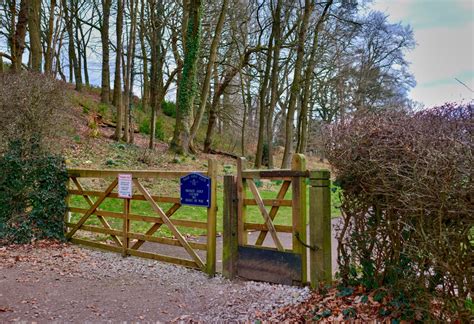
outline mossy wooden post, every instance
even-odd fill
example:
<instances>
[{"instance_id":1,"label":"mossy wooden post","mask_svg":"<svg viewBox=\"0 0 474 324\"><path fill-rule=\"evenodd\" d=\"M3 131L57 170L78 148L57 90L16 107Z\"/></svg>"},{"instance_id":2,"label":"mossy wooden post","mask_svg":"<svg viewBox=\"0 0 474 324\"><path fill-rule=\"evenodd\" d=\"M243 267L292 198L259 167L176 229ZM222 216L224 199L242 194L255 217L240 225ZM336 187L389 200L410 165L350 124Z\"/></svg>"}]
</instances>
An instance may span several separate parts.
<instances>
[{"instance_id":1,"label":"mossy wooden post","mask_svg":"<svg viewBox=\"0 0 474 324\"><path fill-rule=\"evenodd\" d=\"M124 207L123 229L122 253L122 257L126 257L128 253L129 243L130 219L129 221L130 207L130 199L126 198L127 199L123 199L124 203L123 205Z\"/></svg>"},{"instance_id":2,"label":"mossy wooden post","mask_svg":"<svg viewBox=\"0 0 474 324\"><path fill-rule=\"evenodd\" d=\"M206 267L206 271L210 276L214 276L216 269L216 225L217 221L216 217L217 213L217 161L214 159L208 159L208 175L211 179L210 202L210 206L207 212L207 246Z\"/></svg>"},{"instance_id":3,"label":"mossy wooden post","mask_svg":"<svg viewBox=\"0 0 474 324\"><path fill-rule=\"evenodd\" d=\"M66 238L69 231L68 223L71 223L71 191L70 193L71 187L71 178L68 178L66 182L67 195L65 199L66 205L66 211L64 214L64 223L63 227L64 231L64 235Z\"/></svg>"},{"instance_id":4,"label":"mossy wooden post","mask_svg":"<svg viewBox=\"0 0 474 324\"><path fill-rule=\"evenodd\" d=\"M237 269L238 239L238 215L236 177L231 175L225 175L224 178L223 224L223 253L222 257L223 267L223 276L229 279L233 279L235 277Z\"/></svg>"},{"instance_id":5,"label":"mossy wooden post","mask_svg":"<svg viewBox=\"0 0 474 324\"><path fill-rule=\"evenodd\" d=\"M70 223L71 221L70 201L71 196L70 191L71 187L70 186L71 181L69 177L68 180L66 182L66 188L68 192L68 193L65 199L66 209L64 216L64 222L66 223ZM65 234L67 233L69 229L68 229L67 225L64 225Z\"/></svg>"},{"instance_id":6,"label":"mossy wooden post","mask_svg":"<svg viewBox=\"0 0 474 324\"><path fill-rule=\"evenodd\" d=\"M316 288L323 282L329 284L332 280L332 271L331 224L331 213L330 176L330 172L325 169L320 171L314 171L310 172L310 217L309 221L310 229L310 239L309 244L316 247L316 250L310 250L310 282L312 288Z\"/></svg>"},{"instance_id":7,"label":"mossy wooden post","mask_svg":"<svg viewBox=\"0 0 474 324\"><path fill-rule=\"evenodd\" d=\"M306 283L307 279L307 252L305 247L302 242L306 242L306 217L307 211L306 186L305 177L293 177L292 182L292 208L293 244L293 251L296 253L301 255L302 267L302 284ZM304 154L294 154L292 160L292 171L306 171L306 160Z\"/></svg>"},{"instance_id":8,"label":"mossy wooden post","mask_svg":"<svg viewBox=\"0 0 474 324\"><path fill-rule=\"evenodd\" d=\"M247 245L248 236L245 228L246 214L246 207L244 204L244 200L246 196L247 185L245 180L243 177L243 172L247 167L247 162L244 157L240 157L237 161L237 184L238 206L238 245Z\"/></svg>"}]
</instances>

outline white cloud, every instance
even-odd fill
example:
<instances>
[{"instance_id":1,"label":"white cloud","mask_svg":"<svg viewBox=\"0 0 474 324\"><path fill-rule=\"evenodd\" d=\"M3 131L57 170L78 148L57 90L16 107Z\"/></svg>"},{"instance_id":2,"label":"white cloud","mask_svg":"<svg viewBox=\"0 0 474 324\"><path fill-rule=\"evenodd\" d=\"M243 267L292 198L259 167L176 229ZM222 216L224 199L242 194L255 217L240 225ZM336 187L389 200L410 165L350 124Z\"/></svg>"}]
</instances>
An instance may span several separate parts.
<instances>
[{"instance_id":1,"label":"white cloud","mask_svg":"<svg viewBox=\"0 0 474 324\"><path fill-rule=\"evenodd\" d=\"M416 30L413 31L418 45L415 50L408 54L407 57L412 63L411 69L415 75L420 85L437 80L449 78L453 78L464 72L474 69L474 64L473 60L474 54L473 44L474 34L474 22L466 25L454 28L448 28L444 27Z\"/></svg>"},{"instance_id":2,"label":"white cloud","mask_svg":"<svg viewBox=\"0 0 474 324\"><path fill-rule=\"evenodd\" d=\"M414 100L422 98L425 99L422 101L425 105L427 107L439 106L447 102L452 102L463 103L472 102L474 99L472 92L471 92L463 86L455 81L451 84L446 84L427 88L425 87L417 87L412 90L411 95Z\"/></svg>"},{"instance_id":3,"label":"white cloud","mask_svg":"<svg viewBox=\"0 0 474 324\"><path fill-rule=\"evenodd\" d=\"M446 102L452 101L473 100L473 93L454 79L457 77L472 89L474 88L474 2L467 0L447 0L425 1L413 0L391 1L384 0L375 2L371 8L387 13L390 21L413 25L415 39L418 45L412 52L407 53L407 59L412 63L410 68L418 84L410 93L411 98L428 106L440 105Z\"/></svg>"}]
</instances>

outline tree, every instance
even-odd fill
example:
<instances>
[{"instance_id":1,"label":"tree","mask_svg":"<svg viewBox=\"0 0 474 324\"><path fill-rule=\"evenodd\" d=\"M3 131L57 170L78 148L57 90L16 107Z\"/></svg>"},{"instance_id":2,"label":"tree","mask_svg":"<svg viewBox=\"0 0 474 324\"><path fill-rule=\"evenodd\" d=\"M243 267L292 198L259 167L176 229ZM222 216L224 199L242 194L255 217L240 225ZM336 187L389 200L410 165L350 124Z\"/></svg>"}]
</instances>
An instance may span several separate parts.
<instances>
[{"instance_id":1,"label":"tree","mask_svg":"<svg viewBox=\"0 0 474 324\"><path fill-rule=\"evenodd\" d=\"M13 72L21 70L22 60L23 53L25 48L25 41L28 19L30 0L21 0L20 5L20 9L18 13L18 18L17 23L15 27L14 33L12 33L11 48L11 56L12 70Z\"/></svg>"},{"instance_id":2,"label":"tree","mask_svg":"<svg viewBox=\"0 0 474 324\"><path fill-rule=\"evenodd\" d=\"M28 24L31 55L31 69L34 71L41 72L42 60L41 34L40 16L41 8L41 1L31 1L29 12Z\"/></svg>"},{"instance_id":3,"label":"tree","mask_svg":"<svg viewBox=\"0 0 474 324\"><path fill-rule=\"evenodd\" d=\"M72 5L77 0L70 0L70 3L68 5L68 0L62 0L63 6L66 29L68 36L68 52L70 64L70 72L72 72L71 66L73 69L73 73L75 78L76 90L80 91L82 88L82 76L81 71L78 60L76 55L74 31L74 15L75 13L71 11ZM72 73L70 73L71 78Z\"/></svg>"},{"instance_id":4,"label":"tree","mask_svg":"<svg viewBox=\"0 0 474 324\"><path fill-rule=\"evenodd\" d=\"M193 142L201 123L202 117L203 117L209 94L210 88L210 84L212 73L215 63L217 56L217 52L222 30L224 25L228 4L228 0L223 0L217 24L215 30L214 35L211 46L205 75L202 87L198 111L195 118L190 131L189 140L189 148L191 152L196 153L196 149Z\"/></svg>"},{"instance_id":5,"label":"tree","mask_svg":"<svg viewBox=\"0 0 474 324\"><path fill-rule=\"evenodd\" d=\"M49 14L48 25L46 40L46 51L44 57L44 72L47 74L52 74L53 70L54 47L53 39L54 29L54 15L56 7L56 0L50 0Z\"/></svg>"},{"instance_id":6,"label":"tree","mask_svg":"<svg viewBox=\"0 0 474 324\"><path fill-rule=\"evenodd\" d=\"M101 35L102 53L102 63L101 86L101 102L106 103L110 103L110 77L109 54L109 23L112 0L102 0L102 17L100 31Z\"/></svg>"},{"instance_id":7,"label":"tree","mask_svg":"<svg viewBox=\"0 0 474 324\"><path fill-rule=\"evenodd\" d=\"M305 5L297 41L297 56L295 62L293 80L290 92L290 99L286 116L285 131L285 145L282 163L282 168L288 168L290 163L291 155L293 148L294 120L294 116L296 107L296 101L300 94L301 84L301 73L303 65L304 52L304 48L308 26L309 19L314 9L314 4L309 0L305 0Z\"/></svg>"},{"instance_id":8,"label":"tree","mask_svg":"<svg viewBox=\"0 0 474 324\"><path fill-rule=\"evenodd\" d=\"M304 83L302 97L301 109L297 124L297 142L296 153L305 153L307 143L308 121L308 107L311 95L311 80L316 64L316 52L318 48L319 34L322 27L323 23L327 17L330 8L333 3L333 0L329 0L326 4L318 21L314 28L312 46L308 61L304 75Z\"/></svg>"},{"instance_id":9,"label":"tree","mask_svg":"<svg viewBox=\"0 0 474 324\"><path fill-rule=\"evenodd\" d=\"M114 86L113 97L113 104L116 108L117 114L116 128L114 136L115 139L120 140L122 135L123 121L124 114L123 111L122 95L121 76L122 43L123 21L124 0L118 0L117 3L116 31L116 47L115 70Z\"/></svg>"},{"instance_id":10,"label":"tree","mask_svg":"<svg viewBox=\"0 0 474 324\"><path fill-rule=\"evenodd\" d=\"M190 123L191 113L194 102L196 89L197 65L201 43L201 20L202 4L201 0L191 0L189 6L189 16L186 35L183 70L178 90L178 97L177 108L180 113L180 117L176 122L176 126L177 131L171 144L171 148L178 153L188 153L190 137Z\"/></svg>"},{"instance_id":11,"label":"tree","mask_svg":"<svg viewBox=\"0 0 474 324\"><path fill-rule=\"evenodd\" d=\"M131 112L132 91L133 85L133 70L135 51L136 32L137 16L137 0L130 0L129 3L130 25L130 30L128 34L127 62L128 63L124 67L124 118L124 131L123 140L128 143L133 137L133 128Z\"/></svg>"}]
</instances>

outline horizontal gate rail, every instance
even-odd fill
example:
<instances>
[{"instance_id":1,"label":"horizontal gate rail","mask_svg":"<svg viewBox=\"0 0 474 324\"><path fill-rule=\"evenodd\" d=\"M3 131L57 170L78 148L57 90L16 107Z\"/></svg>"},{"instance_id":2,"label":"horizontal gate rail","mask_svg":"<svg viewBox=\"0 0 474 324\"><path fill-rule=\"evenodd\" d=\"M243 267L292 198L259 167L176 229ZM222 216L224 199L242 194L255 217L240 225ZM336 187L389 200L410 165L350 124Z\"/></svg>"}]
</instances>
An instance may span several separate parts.
<instances>
[{"instance_id":1,"label":"horizontal gate rail","mask_svg":"<svg viewBox=\"0 0 474 324\"><path fill-rule=\"evenodd\" d=\"M202 270L211 275L215 274L216 252L216 211L217 165L215 160L209 158L207 171L166 171L144 170L108 170L68 169L68 211L65 218L66 236L71 242L105 250L121 253L125 256L132 255L181 265ZM211 179L211 206L207 210L207 221L199 221L188 219L177 219L171 217L181 208L181 201L179 197L160 195L153 195L143 186L142 179L178 179L187 175L192 172L207 176ZM145 242L164 244L183 248L189 259L147 251L139 250ZM118 174L127 174L132 176L134 192L130 198L120 198L117 191L118 179ZM106 190L85 189L82 178L98 178L110 182ZM205 242L194 240L181 233L178 227L199 229L207 235ZM113 211L100 209L101 204L107 199L123 199L123 211ZM148 205L154 214L146 215L132 213L131 201L139 201ZM71 196L82 197L89 207L71 206ZM131 230L134 222L148 223L149 227L143 231ZM170 231L174 237L164 237L154 235L162 228ZM111 241L102 242L93 239L96 234L110 237ZM196 251L206 251L204 260ZM167 209L163 209L160 203L171 204ZM86 223L92 217L100 222ZM73 212L76 216L75 221L70 218ZM79 231L90 235L79 235ZM116 219L110 224L107 220Z\"/></svg>"},{"instance_id":2,"label":"horizontal gate rail","mask_svg":"<svg viewBox=\"0 0 474 324\"><path fill-rule=\"evenodd\" d=\"M202 222L198 221L177 219L170 220L174 225L179 226L207 230L207 222ZM150 216L138 214L129 214L128 217L131 220L140 221L159 224L163 224L163 221L158 217L154 216ZM99 210L101 211L96 211L92 214L94 215L122 219L126 216L124 213L105 211ZM69 207L70 212L80 213L84 213L88 210L86 209L75 207Z\"/></svg>"},{"instance_id":3,"label":"horizontal gate rail","mask_svg":"<svg viewBox=\"0 0 474 324\"><path fill-rule=\"evenodd\" d=\"M72 168L67 170L70 177L93 178L97 178L116 177L120 174L131 174L133 178L151 179L149 178L166 179L176 179L187 175L190 173L198 173L202 175L209 175L209 171L171 171L149 170L120 170L116 169L112 170L104 170L82 169L78 169Z\"/></svg>"}]
</instances>

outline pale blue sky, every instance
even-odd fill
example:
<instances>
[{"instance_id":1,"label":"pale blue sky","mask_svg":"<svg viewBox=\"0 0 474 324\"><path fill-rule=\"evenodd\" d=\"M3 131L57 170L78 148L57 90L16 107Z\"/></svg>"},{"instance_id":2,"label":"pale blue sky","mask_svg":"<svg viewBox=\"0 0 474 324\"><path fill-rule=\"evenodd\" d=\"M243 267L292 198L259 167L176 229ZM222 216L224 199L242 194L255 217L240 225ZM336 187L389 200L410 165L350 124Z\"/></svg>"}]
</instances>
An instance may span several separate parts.
<instances>
[{"instance_id":1,"label":"pale blue sky","mask_svg":"<svg viewBox=\"0 0 474 324\"><path fill-rule=\"evenodd\" d=\"M412 25L417 46L413 51L407 53L407 57L411 64L410 69L414 74L417 84L410 94L411 98L428 106L440 105L445 102L466 102L474 100L474 94L454 79L458 78L474 91L474 0L377 0L370 4L370 8L382 11L389 15L389 22L400 22Z\"/></svg>"}]
</instances>

